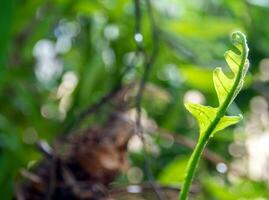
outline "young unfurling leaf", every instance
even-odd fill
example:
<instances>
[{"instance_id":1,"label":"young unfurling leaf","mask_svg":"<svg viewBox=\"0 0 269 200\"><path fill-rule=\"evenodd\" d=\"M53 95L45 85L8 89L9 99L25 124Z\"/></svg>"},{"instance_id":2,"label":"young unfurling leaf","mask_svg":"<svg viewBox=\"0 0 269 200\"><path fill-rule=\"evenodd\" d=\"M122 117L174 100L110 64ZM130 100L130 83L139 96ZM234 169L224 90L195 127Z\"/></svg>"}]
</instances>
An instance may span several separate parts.
<instances>
[{"instance_id":1,"label":"young unfurling leaf","mask_svg":"<svg viewBox=\"0 0 269 200\"><path fill-rule=\"evenodd\" d=\"M231 78L227 77L221 68L216 68L213 73L213 79L214 85L217 95L219 102L219 107L215 108L208 106L204 106L199 104L187 103L185 105L187 109L197 120L199 125L200 131L200 138L205 136L209 136L231 125L235 124L241 120L243 116L224 116L227 108L232 102L240 90L241 90L248 67L248 62L247 58L248 50L245 37L242 33L238 32L232 34L232 43L234 46L234 50L230 50L225 53L225 58L228 65L233 73L233 77Z\"/></svg>"},{"instance_id":2,"label":"young unfurling leaf","mask_svg":"<svg viewBox=\"0 0 269 200\"><path fill-rule=\"evenodd\" d=\"M200 130L200 134L198 142L189 161L185 178L179 198L181 200L186 200L187 198L189 189L199 160L208 140L212 136L217 132L229 126L237 123L242 119L242 115L236 116L225 116L225 113L228 107L232 102L242 88L244 82L244 78L247 72L248 68L248 62L247 57L248 53L248 49L245 36L239 32L235 32L232 36L233 49L226 52L224 56L227 63L229 67L233 74L232 78L227 77L221 68L216 68L213 74L213 80L219 103L218 107L214 108L214 107L199 105L201 104L186 103L185 105L188 111L197 119L199 126Z\"/></svg>"}]
</instances>

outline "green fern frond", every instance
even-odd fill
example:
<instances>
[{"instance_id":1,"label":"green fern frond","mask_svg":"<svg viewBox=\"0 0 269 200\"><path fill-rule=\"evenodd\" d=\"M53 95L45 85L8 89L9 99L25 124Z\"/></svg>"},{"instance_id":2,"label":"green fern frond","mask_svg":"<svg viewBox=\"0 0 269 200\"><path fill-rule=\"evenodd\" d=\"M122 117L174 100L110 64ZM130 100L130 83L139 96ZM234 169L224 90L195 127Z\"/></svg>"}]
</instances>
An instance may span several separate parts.
<instances>
[{"instance_id":1,"label":"green fern frond","mask_svg":"<svg viewBox=\"0 0 269 200\"><path fill-rule=\"evenodd\" d=\"M243 85L246 74L248 69L249 63L247 59L248 53L248 49L245 36L241 32L236 32L232 34L232 39L233 49L226 52L224 56L229 67L233 74L232 78L227 77L221 68L216 68L213 73L213 80L219 103L218 107L214 108L214 107L199 105L201 104L186 103L185 105L188 111L196 118L199 125L200 131L199 139L197 144L195 148L189 161L185 178L184 182L179 198L181 200L186 200L191 183L200 158L208 140L212 136L217 132L227 127L237 123L242 119L242 115L236 116L225 116L226 111L228 107L233 101L241 89Z\"/></svg>"},{"instance_id":2,"label":"green fern frond","mask_svg":"<svg viewBox=\"0 0 269 200\"><path fill-rule=\"evenodd\" d=\"M243 86L245 76L249 65L247 59L248 49L245 37L241 32L237 32L232 34L232 43L234 47L234 50L230 50L226 52L224 56L229 67L233 74L232 78L227 77L221 68L216 68L213 73L213 80L219 103L219 107L215 108L208 106L204 106L199 104L187 103L185 105L187 109L197 120L199 125L200 131L200 138L204 136L209 136L229 126L237 123L242 119L242 115L236 116L224 116L227 109Z\"/></svg>"}]
</instances>

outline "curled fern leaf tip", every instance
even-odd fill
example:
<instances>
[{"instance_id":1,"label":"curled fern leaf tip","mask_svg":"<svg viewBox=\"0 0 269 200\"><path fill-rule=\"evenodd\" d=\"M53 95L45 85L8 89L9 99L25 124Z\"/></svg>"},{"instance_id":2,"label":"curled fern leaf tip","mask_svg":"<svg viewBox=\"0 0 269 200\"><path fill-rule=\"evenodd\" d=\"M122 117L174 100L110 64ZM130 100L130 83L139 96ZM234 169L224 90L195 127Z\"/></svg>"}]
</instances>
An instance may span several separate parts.
<instances>
[{"instance_id":1,"label":"curled fern leaf tip","mask_svg":"<svg viewBox=\"0 0 269 200\"><path fill-rule=\"evenodd\" d=\"M221 130L240 121L242 119L242 115L236 116L225 116L226 111L228 107L232 102L235 98L241 89L243 85L245 76L247 72L248 66L248 61L247 59L248 51L245 34L239 32L233 32L231 40L233 47L233 49L226 51L224 55L226 61L229 67L233 74L233 77L228 77L223 71L220 67L216 68L213 73L213 81L216 92L219 102L218 107L213 107L190 103L185 103L185 106L190 113L196 118L200 129L200 137L208 137L216 132Z\"/></svg>"}]
</instances>

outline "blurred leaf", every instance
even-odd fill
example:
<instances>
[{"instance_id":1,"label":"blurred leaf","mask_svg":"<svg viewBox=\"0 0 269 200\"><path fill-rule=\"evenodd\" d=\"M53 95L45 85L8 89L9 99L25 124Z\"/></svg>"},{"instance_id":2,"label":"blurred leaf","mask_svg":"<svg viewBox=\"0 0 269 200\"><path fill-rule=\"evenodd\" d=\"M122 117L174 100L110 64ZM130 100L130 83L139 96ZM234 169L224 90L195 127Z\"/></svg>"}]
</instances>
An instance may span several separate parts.
<instances>
[{"instance_id":1,"label":"blurred leaf","mask_svg":"<svg viewBox=\"0 0 269 200\"><path fill-rule=\"evenodd\" d=\"M212 70L195 66L193 65L190 65L180 68L180 72L183 76L186 83L188 85L193 88L207 92L211 92L213 91L212 86L213 86L212 75ZM200 78L203 77L203 79Z\"/></svg>"},{"instance_id":2,"label":"blurred leaf","mask_svg":"<svg viewBox=\"0 0 269 200\"><path fill-rule=\"evenodd\" d=\"M82 1L77 1L76 6L75 4L74 9L76 12L80 12L84 14L88 14L88 15L100 10L100 8L102 8L98 2L97 1L93 1L81 0Z\"/></svg>"},{"instance_id":3,"label":"blurred leaf","mask_svg":"<svg viewBox=\"0 0 269 200\"><path fill-rule=\"evenodd\" d=\"M158 179L161 184L164 185L181 185L184 179L185 171L187 167L188 157L182 157L178 158L167 164L169 165L165 166L159 175Z\"/></svg>"},{"instance_id":4,"label":"blurred leaf","mask_svg":"<svg viewBox=\"0 0 269 200\"><path fill-rule=\"evenodd\" d=\"M265 200L267 196L266 188L265 185L258 182L251 181L247 180L238 180L234 183L230 185L226 184L218 178L213 177L211 178L207 178L203 180L204 186L214 198L224 200L239 200L243 199L248 200L263 199Z\"/></svg>"},{"instance_id":5,"label":"blurred leaf","mask_svg":"<svg viewBox=\"0 0 269 200\"><path fill-rule=\"evenodd\" d=\"M203 17L195 15L189 16L178 21L169 21L167 25L168 29L172 31L173 32L177 32L179 35L189 37L208 39L214 39L218 37L225 36L227 33L231 32L240 27L240 25L236 23L236 21L231 20L220 17L203 16ZM201 29L201 24L203 24L203 26Z\"/></svg>"}]
</instances>

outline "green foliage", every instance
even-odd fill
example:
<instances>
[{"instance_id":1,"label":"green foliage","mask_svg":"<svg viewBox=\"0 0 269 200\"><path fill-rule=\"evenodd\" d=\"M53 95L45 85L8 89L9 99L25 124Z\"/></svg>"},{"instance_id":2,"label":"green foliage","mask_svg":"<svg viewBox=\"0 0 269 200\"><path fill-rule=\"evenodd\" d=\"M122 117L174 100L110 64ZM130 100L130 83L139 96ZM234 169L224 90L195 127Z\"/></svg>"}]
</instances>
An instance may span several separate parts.
<instances>
[{"instance_id":1,"label":"green foliage","mask_svg":"<svg viewBox=\"0 0 269 200\"><path fill-rule=\"evenodd\" d=\"M249 200L263 200L267 199L268 194L264 191L266 187L264 183L261 183L249 180L243 179L236 180L234 184L231 186L222 182L219 178L213 177L208 177L203 180L205 186L205 190L209 192L211 197L215 199L228 200L242 200L240 199Z\"/></svg>"},{"instance_id":2,"label":"green foliage","mask_svg":"<svg viewBox=\"0 0 269 200\"><path fill-rule=\"evenodd\" d=\"M221 68L216 68L213 74L213 79L215 88L218 98L219 102L219 106L215 108L198 104L188 103L185 104L186 107L192 114L197 120L200 128L200 136L196 147L190 159L186 173L185 181L184 181L182 189L180 193L180 200L184 200L187 199L187 194L193 178L196 169L201 155L206 144L210 137L215 133L231 125L235 124L241 120L243 116L225 116L226 111L228 107L233 101L241 89L243 85L244 81L249 65L247 58L248 54L248 48L245 36L240 32L236 32L232 34L232 39L233 49L226 52L224 56L230 68L233 73L233 77L229 78L224 74Z\"/></svg>"},{"instance_id":3,"label":"green foliage","mask_svg":"<svg viewBox=\"0 0 269 200\"><path fill-rule=\"evenodd\" d=\"M180 172L184 172L186 169L188 161L188 157L181 157L172 161L166 166L164 168L160 174L158 179L161 184L164 185L177 185L179 186L184 180L184 173L177 173Z\"/></svg>"},{"instance_id":4,"label":"green foliage","mask_svg":"<svg viewBox=\"0 0 269 200\"><path fill-rule=\"evenodd\" d=\"M41 0L3 0L0 9L0 102L0 191L1 199L11 199L14 183L22 178L19 173L20 169L39 162L42 157L33 143L42 139L50 143L61 133L66 125L75 118L77 113L96 102L115 87L120 73L133 56L136 49L134 40L135 18L133 1L121 0L97 0L93 1L83 0L70 1L66 0L45 1ZM246 121L224 130L226 134L216 134L213 141L207 147L229 163L240 162L239 173L234 173L233 169L229 169L226 174L220 174L215 168L216 164L207 159L203 160L205 166L200 168L196 179L201 191L198 200L225 199L227 194L225 191L234 189L233 196L238 192L236 198L242 194L233 180L241 176L245 176L244 183L252 180L247 169L249 163L241 162L249 159L246 153L240 157L230 154L230 145L235 143L245 145L246 131L244 126L249 127L248 118L253 108L249 106L252 98L258 95L262 97L268 97L268 81L258 78L267 74L268 65L260 65L269 56L269 8L267 3L255 0L243 1L225 0L221 1L205 0L198 1L158 0L152 1L152 13L161 32L160 37L159 53L150 74L147 84L157 89L150 92L146 91L142 103L144 113L161 128L173 133L192 139L197 136L195 127L183 105L183 97L191 90L199 90L201 95L206 97L206 105L217 105L212 74L214 66L224 66L223 53L230 45L228 34L236 30L246 33L251 51L249 58L251 64L250 73L246 76L243 90L229 108L226 115L235 115L242 112ZM33 50L38 42L45 40L49 41L55 46L59 39L56 29L63 25L65 33L70 24L78 27L77 35L73 37L69 51L57 54L57 59L62 65L62 73L46 85L40 82L35 74L37 61L33 54ZM169 184L176 182L170 172L176 170L175 158L182 161L190 157L191 149L171 139L159 142L153 141L158 154L150 154L150 166L155 177L162 177L162 183ZM78 83L70 97L61 102L56 94L66 73L70 71L77 75ZM145 2L141 0L141 15L143 39L147 52L151 52L153 44ZM142 58L138 56L135 60L135 64L124 78L124 84L140 80L143 70L141 63ZM100 113L95 113L82 126L87 127L93 124L101 124L110 107L108 103ZM258 188L262 180L257 180L253 185L252 199L264 197L269 188L268 184ZM130 158L132 165L143 168L143 153L137 153L137 159ZM66 102L70 104L65 116L59 117L59 106ZM261 129L268 132L267 123L262 114L262 126L253 129L253 135ZM177 163L180 171L175 177L183 178L183 165ZM209 176L218 176L218 181L203 181ZM228 78L234 73L229 70L223 69ZM160 93L167 98L156 98ZM233 120L237 121L240 116L236 116ZM125 185L129 183L126 177ZM144 171L144 181L146 176Z\"/></svg>"},{"instance_id":5,"label":"green foliage","mask_svg":"<svg viewBox=\"0 0 269 200\"><path fill-rule=\"evenodd\" d=\"M243 86L245 76L249 65L247 60L248 50L245 37L242 33L238 32L232 34L232 42L234 46L235 50L230 50L225 53L225 58L230 68L234 74L233 78L228 78L223 72L221 68L216 68L213 74L213 78L215 89L218 97L219 103L219 107L215 108L198 104L188 103L185 104L186 107L193 116L197 119L200 129L200 140L204 137L208 137L208 135L212 135L217 132L229 126L237 123L242 119L242 115L236 116L223 116L227 109ZM210 131L207 130L210 128Z\"/></svg>"},{"instance_id":6,"label":"green foliage","mask_svg":"<svg viewBox=\"0 0 269 200\"><path fill-rule=\"evenodd\" d=\"M2 88L1 86L2 86L3 79L5 78L4 73L5 75L6 62L8 45L10 38L11 26L13 10L13 1L6 0L2 0L2 5L0 9L0 28L1 26L0 33L1 36L0 41L0 85L0 92Z\"/></svg>"}]
</instances>

